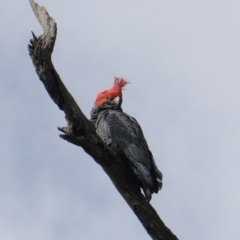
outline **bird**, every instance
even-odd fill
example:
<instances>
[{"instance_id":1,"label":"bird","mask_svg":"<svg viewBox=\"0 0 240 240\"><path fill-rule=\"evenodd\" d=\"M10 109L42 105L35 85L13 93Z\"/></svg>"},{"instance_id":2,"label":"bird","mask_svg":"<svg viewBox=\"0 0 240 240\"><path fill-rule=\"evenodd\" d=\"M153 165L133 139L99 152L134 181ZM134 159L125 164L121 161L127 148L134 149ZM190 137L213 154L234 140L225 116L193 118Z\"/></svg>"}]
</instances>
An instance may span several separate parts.
<instances>
[{"instance_id":1,"label":"bird","mask_svg":"<svg viewBox=\"0 0 240 240\"><path fill-rule=\"evenodd\" d=\"M119 77L115 77L113 87L107 90L100 92L97 96L93 107L91 113L90 121L94 124L97 133L103 141L103 142L114 150L121 156L128 167L131 173L139 186L143 191L146 201L150 202L153 193L157 193L162 187L162 181L163 175L158 169L151 151L150 151L142 130L137 120L123 111L121 106L123 101L122 95L122 91L126 85L131 82Z\"/></svg>"}]
</instances>

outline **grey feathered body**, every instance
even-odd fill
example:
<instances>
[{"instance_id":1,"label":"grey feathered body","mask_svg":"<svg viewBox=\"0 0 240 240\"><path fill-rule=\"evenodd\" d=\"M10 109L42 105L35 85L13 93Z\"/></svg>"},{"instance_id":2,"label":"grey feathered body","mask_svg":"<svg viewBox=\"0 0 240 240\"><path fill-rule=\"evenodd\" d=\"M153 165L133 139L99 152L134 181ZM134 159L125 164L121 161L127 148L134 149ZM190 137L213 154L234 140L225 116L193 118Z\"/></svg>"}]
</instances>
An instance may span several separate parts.
<instances>
[{"instance_id":1,"label":"grey feathered body","mask_svg":"<svg viewBox=\"0 0 240 240\"><path fill-rule=\"evenodd\" d=\"M132 117L125 113L112 102L110 102L101 106L97 108L93 108L91 114L91 122L95 125L96 131L103 141L108 145L118 152L120 150L127 160L127 163L139 181L140 182L140 186L143 190L146 198L149 202L151 199L151 195L153 192L157 193L161 189L162 185L162 173L158 170L151 152L145 139L141 128L137 121Z\"/></svg>"}]
</instances>

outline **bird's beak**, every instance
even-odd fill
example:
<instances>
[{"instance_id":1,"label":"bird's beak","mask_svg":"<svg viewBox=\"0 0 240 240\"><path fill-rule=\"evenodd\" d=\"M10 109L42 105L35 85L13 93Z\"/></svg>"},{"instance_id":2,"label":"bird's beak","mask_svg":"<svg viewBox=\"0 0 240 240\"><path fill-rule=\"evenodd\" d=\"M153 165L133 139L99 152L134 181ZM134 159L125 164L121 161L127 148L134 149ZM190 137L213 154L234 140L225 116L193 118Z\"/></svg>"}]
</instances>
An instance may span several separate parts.
<instances>
[{"instance_id":1,"label":"bird's beak","mask_svg":"<svg viewBox=\"0 0 240 240\"><path fill-rule=\"evenodd\" d=\"M120 101L120 97L118 96L114 98L113 101L116 105L118 105Z\"/></svg>"},{"instance_id":2,"label":"bird's beak","mask_svg":"<svg viewBox=\"0 0 240 240\"><path fill-rule=\"evenodd\" d=\"M118 107L121 107L122 102L122 98L118 96L114 98L113 101Z\"/></svg>"}]
</instances>

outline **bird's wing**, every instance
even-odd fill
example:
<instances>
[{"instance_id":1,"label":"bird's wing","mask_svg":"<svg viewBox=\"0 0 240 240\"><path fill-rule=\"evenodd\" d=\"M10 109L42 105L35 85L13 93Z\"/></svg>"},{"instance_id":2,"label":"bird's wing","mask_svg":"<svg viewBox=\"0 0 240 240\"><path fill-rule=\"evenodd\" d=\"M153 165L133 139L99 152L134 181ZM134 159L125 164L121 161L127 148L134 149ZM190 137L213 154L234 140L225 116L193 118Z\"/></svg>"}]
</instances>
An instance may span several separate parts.
<instances>
[{"instance_id":1,"label":"bird's wing","mask_svg":"<svg viewBox=\"0 0 240 240\"><path fill-rule=\"evenodd\" d=\"M98 116L97 127L97 131L99 135L103 138L104 142L110 145L114 148L119 148L130 162L130 165L140 180L141 180L146 197L150 200L152 192L157 192L161 187L158 186L158 178L162 177L158 173L162 173L157 169L153 158L143 134L142 130L140 126L136 120L132 117L121 111L112 110L109 110L102 112L102 116ZM155 167L156 169L158 172L155 171Z\"/></svg>"}]
</instances>

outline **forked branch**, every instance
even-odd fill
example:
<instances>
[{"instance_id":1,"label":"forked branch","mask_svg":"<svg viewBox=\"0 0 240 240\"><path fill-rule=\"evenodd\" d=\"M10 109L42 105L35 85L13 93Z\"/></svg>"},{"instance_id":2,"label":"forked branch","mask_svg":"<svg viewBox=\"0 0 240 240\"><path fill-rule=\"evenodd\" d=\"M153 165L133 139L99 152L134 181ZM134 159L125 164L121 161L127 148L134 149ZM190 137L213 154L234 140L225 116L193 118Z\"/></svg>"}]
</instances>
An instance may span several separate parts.
<instances>
[{"instance_id":1,"label":"forked branch","mask_svg":"<svg viewBox=\"0 0 240 240\"><path fill-rule=\"evenodd\" d=\"M57 26L55 21L48 13L44 7L40 7L34 0L29 0L34 13L43 29L43 34L37 38L33 32L33 38L28 46L29 54L32 60L38 76L43 83L47 91L52 99L63 112L65 113L67 122L67 127L57 128L64 133L59 136L69 142L83 148L103 169L109 177L119 192L136 215L152 239L157 240L177 240L177 238L164 224L154 209L146 200L137 186L129 184L126 180L126 171L124 165L117 154L105 144L96 133L94 127L82 112L81 110L61 80L51 61L51 55L53 51L57 33Z\"/></svg>"}]
</instances>

